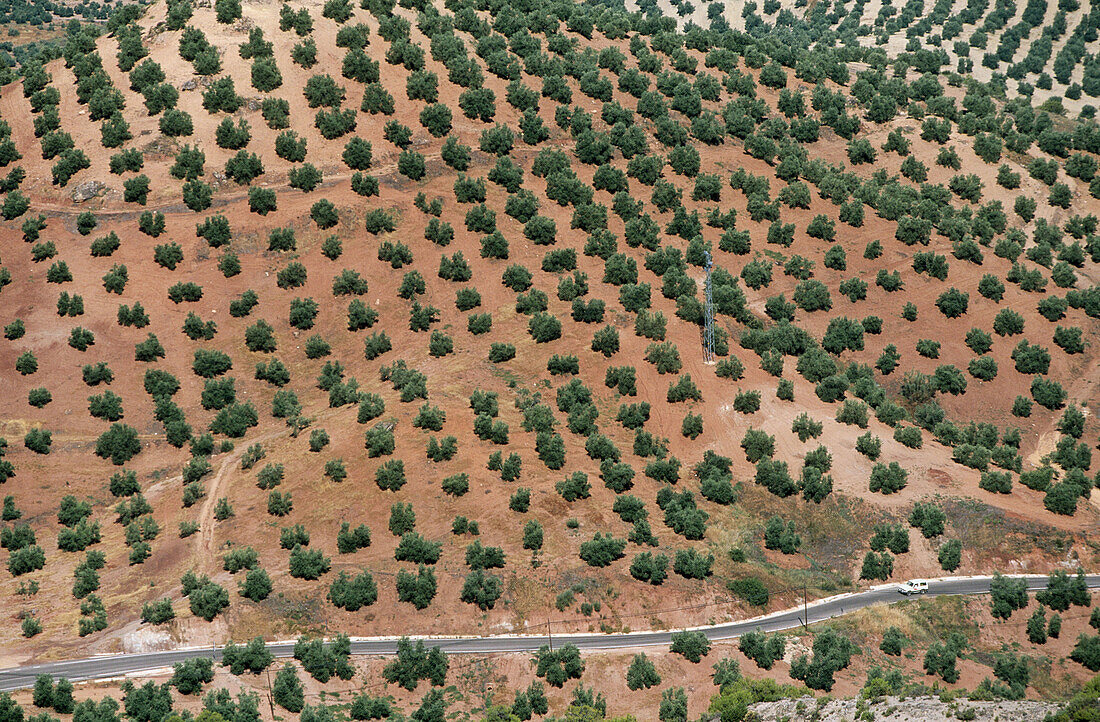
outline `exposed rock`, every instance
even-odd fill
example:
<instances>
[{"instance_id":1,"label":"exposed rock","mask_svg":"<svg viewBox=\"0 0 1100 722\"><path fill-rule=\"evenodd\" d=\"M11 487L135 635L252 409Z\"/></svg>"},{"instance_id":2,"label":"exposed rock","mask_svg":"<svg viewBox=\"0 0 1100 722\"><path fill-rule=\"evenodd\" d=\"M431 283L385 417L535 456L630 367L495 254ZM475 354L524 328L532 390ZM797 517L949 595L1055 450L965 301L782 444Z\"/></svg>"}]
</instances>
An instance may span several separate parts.
<instances>
[{"instance_id":1,"label":"exposed rock","mask_svg":"<svg viewBox=\"0 0 1100 722\"><path fill-rule=\"evenodd\" d=\"M139 629L125 634L122 639L122 648L127 653L143 653L172 648L173 642L168 632L162 629Z\"/></svg>"},{"instance_id":2,"label":"exposed rock","mask_svg":"<svg viewBox=\"0 0 1100 722\"><path fill-rule=\"evenodd\" d=\"M180 86L180 90L185 91L190 91L196 89L198 85L197 81L192 78L187 80Z\"/></svg>"},{"instance_id":3,"label":"exposed rock","mask_svg":"<svg viewBox=\"0 0 1100 722\"><path fill-rule=\"evenodd\" d=\"M159 156L163 157L171 155L174 156L179 148L179 144L173 139L158 134L154 139L141 148L142 152L147 156Z\"/></svg>"},{"instance_id":4,"label":"exposed rock","mask_svg":"<svg viewBox=\"0 0 1100 722\"><path fill-rule=\"evenodd\" d=\"M71 198L74 203L82 203L100 195L106 190L107 186L102 182L98 180L89 180L76 185L71 192Z\"/></svg>"},{"instance_id":5,"label":"exposed rock","mask_svg":"<svg viewBox=\"0 0 1100 722\"><path fill-rule=\"evenodd\" d=\"M805 643L802 638L796 637L788 637L786 640L783 661L788 664L792 663L800 656L805 655L812 656L812 648Z\"/></svg>"},{"instance_id":6,"label":"exposed rock","mask_svg":"<svg viewBox=\"0 0 1100 722\"><path fill-rule=\"evenodd\" d=\"M850 699L828 700L816 700L810 697L761 703L750 706L751 714L748 718L760 722L808 722L813 719L819 722L849 722L863 718L863 710L872 711L875 722L953 722L959 718L957 713L962 710L973 710L975 722L1030 722L1043 719L1048 713L1056 712L1060 706L1049 702L1029 700L970 701L964 698L945 703L936 696L907 698L888 697L872 702Z\"/></svg>"}]
</instances>

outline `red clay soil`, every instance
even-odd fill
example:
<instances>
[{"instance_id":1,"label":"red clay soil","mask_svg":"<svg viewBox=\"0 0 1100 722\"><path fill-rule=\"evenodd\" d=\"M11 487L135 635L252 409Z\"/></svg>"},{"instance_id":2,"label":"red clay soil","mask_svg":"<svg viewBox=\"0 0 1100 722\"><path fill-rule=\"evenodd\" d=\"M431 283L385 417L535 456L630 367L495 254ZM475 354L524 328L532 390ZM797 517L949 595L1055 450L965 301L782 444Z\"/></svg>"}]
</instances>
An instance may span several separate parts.
<instances>
[{"instance_id":1,"label":"red clay soil","mask_svg":"<svg viewBox=\"0 0 1100 722\"><path fill-rule=\"evenodd\" d=\"M428 137L416 121L422 102L406 100L404 68L386 65L376 20L357 10L372 32L369 54L381 63L398 118L414 129L414 147L428 158L428 179L411 183L396 172L397 151L381 135L385 117L359 113L356 133L373 144L381 197L365 200L350 191L350 174L339 158L345 139L325 141L311 123L301 88L312 74L338 67L343 51L335 46L336 24L315 16L319 64L310 72L290 63L288 49L298 39L278 30L276 5L245 5L247 21L274 43L295 131L308 141L309 159L325 173L325 186L309 194L286 187L288 164L273 153L276 132L258 111L242 109L266 172L256 183L278 190L278 210L264 218L249 212L244 188L222 181L210 213L194 214L181 205L181 182L167 174L179 143L163 138L115 63L112 37L99 40L105 67L126 97L133 146L145 149L150 203L143 209L121 202L121 179L108 171L99 131L77 103L72 73L60 61L49 66L75 146L85 149L93 164L62 189L50 185L50 161L43 161L17 84L0 91L0 116L12 124L34 212L41 212L74 281L60 286L44 283L47 266L32 263L16 220L0 228L3 261L15 280L4 292L0 323L22 317L28 334L18 341L0 343L0 431L18 475L5 485L46 549L46 569L24 579L0 578L2 663L108 652L144 645L138 632L142 604L169 596L179 618L169 625L170 642L221 643L258 634L284 637L304 630L355 634L489 633L542 626L549 617L565 630L675 627L746 616L757 613L726 591L729 578L749 573L772 575L774 608L796 602L786 568L810 568L815 551L784 558L769 552L764 566L728 562L729 545L749 536L760 547L761 509L802 520L854 503L863 515L852 519L902 518L921 498L976 499L985 547L965 547L960 573L989 572L1013 561L1020 570L1045 571L1074 556L1095 563L1083 533L1096 529L1097 509L1086 503L1072 518L1046 512L1041 494L1016 484L1008 496L978 490L978 473L952 462L951 451L927 436L920 451L892 441L892 429L872 419L868 429L883 439L882 461L897 461L909 471L909 485L893 496L867 493L872 463L853 449L863 429L834 422L835 405L820 402L787 358L785 377L794 380L795 402L775 398L776 379L735 342L743 326L720 317L746 370L742 381L720 380L702 360L700 329L675 317L675 304L659 294L660 279L644 269L644 249L621 248L654 288L653 304L669 321L668 334L704 401L672 405L664 399L672 377L643 361L649 341L636 335L597 259L581 254L586 234L570 228L571 211L542 198L541 212L558 224L558 246L577 248L579 269L588 274L592 297L607 302L607 322L620 329L621 349L609 359L589 349L592 335L600 326L569 321L569 306L555 297L556 275L539 270L545 249L523 240L522 226L503 212L506 193L489 183L487 201L512 248L507 261L480 258L480 234L465 231L466 207L453 201L454 173L439 160L440 140ZM1025 317L1028 338L1052 349L1051 377L1064 380L1072 402L1090 405L1096 400L1096 349L1071 358L1049 342L1054 327L1035 310L1039 296L1010 285L999 304L979 296L977 281L986 272L1003 277L1011 265L987 249L982 267L951 258L946 284L910 272L913 249L894 241L894 224L869 213L860 229L838 224L838 241L847 252L848 270L832 271L820 262L827 245L805 236L805 225L818 213L838 213L816 194L809 210L783 209L798 229L792 251L815 260L814 276L834 290L834 311L798 315L797 322L820 339L832 317L878 315L885 321L864 350L842 355L844 361L873 364L888 342L901 350L903 366L881 381L891 393L906 369L931 373L941 363L965 367L972 355L961 341L971 327L990 329L999 309L1012 307ZM637 471L632 493L646 501L661 550L670 556L686 546L716 554L716 574L704 582L672 575L658 591L630 578L628 557L598 571L578 559L578 545L598 531L625 538L631 527L610 510L615 495L602 484L581 438L560 427L567 448L567 468L549 471L536 455L515 404L520 391L540 394L552 407L555 389L568 380L546 372L551 354L577 354L580 378L598 397L601 427ZM214 347L232 355L238 401L252 401L261 422L232 451L212 456L205 499L191 509L181 508L181 468L190 456L165 442L153 404L141 385L147 367L174 373L184 385L175 399L196 432L203 430L215 414L200 407L201 380L190 371L193 350ZM699 488L691 470L707 449L732 458L747 501L725 508L696 498L711 516L707 539L692 543L675 536L653 502L660 484L642 475L645 460L631 454L633 434L613 420L620 401L603 384L607 368L635 365L638 398L650 402L649 428L683 462L681 488ZM81 365L107 361L116 376L110 388L123 397L125 421L139 430L144 451L125 467L136 472L162 531L144 565L129 566L107 479L119 469L92 454L96 437L108 427L87 413L88 388L80 378ZM108 554L99 594L107 605L108 630L77 639L70 583L80 556L56 550L58 500L67 493L92 500ZM941 399L949 418L1022 427L1024 457L1048 443L1059 415L1037 407L1029 420L1010 417L1011 401L1030 380L1015 371L1010 354L1017 339L995 337L992 354L1001 368L996 380L970 380L966 395ZM780 502L755 490L740 438L752 426L776 436L776 455L798 473L802 457L820 443L831 449L835 495L820 508L795 498ZM314 382L326 359L307 360L304 339L318 332L362 390L381 395L397 434L392 458L367 459L354 405L333 409ZM391 503L413 502L421 534L444 543L436 601L422 612L396 600L395 539L386 529ZM458 600L466 572L463 550L474 539L451 535L451 521L460 514L480 523L480 539L506 552L503 600L487 613ZM428 354L428 334L406 329L410 304L396 295L406 269L394 270L376 258L384 240L408 244L428 291L420 301L441 311L437 327L455 338L455 353L435 359ZM320 454L308 452L308 430L295 438L270 412L275 389L253 378L252 368L275 356L289 367L292 389L331 442ZM499 274L511 263L531 268L551 312L564 321L561 339L536 345ZM447 412L443 431L432 435L411 426L422 401L403 403L378 369L401 359L427 376L429 402ZM226 548L250 544L273 577L276 594L253 605L235 594L237 585L220 563ZM194 619L181 598L179 577L188 570L208 575L231 590L232 607L212 624ZM303 524L311 534L310 546L333 558L333 570L318 583L290 578L280 527ZM239 93L252 95L248 64L236 59L246 28L214 23L210 8L196 8L192 24L206 29ZM338 611L323 599L337 571L371 570L379 587L378 603L357 613ZM348 333L345 298L333 299L331 280L345 268L357 270L370 284L363 301L380 314L373 330ZM500 393L500 416L511 428L510 445L501 448L476 438L467 398L475 388ZM206 153L206 180L212 182L231 154L211 142L219 118L202 110L200 90L183 91L179 104L195 121L195 137ZM222 251L211 250L193 229L208 214L226 215L241 274L225 280L216 265ZM744 154L739 141L701 149L703 170L726 177L740 165L753 173L771 176L771 167ZM282 519L268 514L255 473L268 462L283 464L294 511ZM457 229L454 242L442 249L423 238L427 216L413 207L415 194L445 198L443 218ZM175 86L193 78L188 65L177 60L178 31L149 34L150 54ZM458 287L475 286L493 314L491 334L473 337L453 300ZM1046 197L1036 180L1012 194L995 186L995 168L976 159L961 136L953 140L966 170L982 176L987 199L1011 200L1020 191ZM940 574L935 547L913 535L913 552L898 557L895 577ZM858 578L870 526L855 523L833 578ZM475 148L484 125L460 116L458 86L441 81L440 101L455 109L455 136ZM738 227L750 230L754 251L778 250L765 244L766 224L749 221L743 194L723 188L722 209L738 209ZM245 329L260 317L274 325L279 349L273 355L248 352L243 343ZM555 492L554 483L574 470L584 471L592 482L592 498L568 504ZM371 527L371 547L347 556L336 552L342 520ZM507 484L484 466L498 448L523 457L523 477ZM288 324L292 298L315 298L322 307L314 330L297 331ZM764 299L783 292L789 299L796 281L774 268L774 281L761 291L745 290L748 306L762 317ZM461 251L474 271L469 285L435 278L441 257ZM387 459L403 459L408 482L398 493L379 490L374 471ZM950 285L970 293L970 312L946 320L932 303ZM397 213L398 231L377 238L361 230L365 211L383 207ZM460 439L457 457L436 465L423 455L428 437L452 434ZM189 311L219 325L212 342L192 342L179 331ZM340 208L338 228L321 232L308 219L312 203L326 197ZM150 327L137 330L114 323L118 305L141 301L150 315ZM167 357L152 365L133 361L132 346L154 332L167 349ZM182 245L185 260L174 273L153 263L153 246L172 240ZM293 258L308 267L308 281L299 289L276 288L275 275ZM292 225L299 241L294 254L265 251L267 231ZM175 282L193 280L204 288L199 303L169 304L164 290ZM41 457L23 448L21 438L33 426L53 431L53 452ZM801 444L790 424L803 411L825 423L822 437ZM162 210L168 229L155 241L136 230L140 210ZM910 134L914 152L930 166L930 182L945 182L953 173L932 164L936 147ZM845 161L845 142L827 131L810 154L833 162ZM56 294L75 291L84 297L85 315L60 319L55 313ZM227 304L246 289L255 289L261 302L249 318L230 318ZM545 547L536 555L522 549L521 530L527 518L545 526ZM838 282L856 275L869 283L867 300L853 304L835 292ZM519 144L512 158L525 169L525 186L542 197L545 181L529 175L535 150ZM100 279L115 264L126 264L131 279L120 296L105 292ZM368 362L361 345L374 330L386 330L394 350ZM103 197L75 206L70 187L93 178L109 187ZM90 258L91 239L116 231L122 247L110 258ZM498 97L496 120L515 126L520 116L505 100L500 78L485 78ZM442 493L439 481L459 472L469 473L471 491L458 499ZM751 416L733 411L737 391L760 390L763 407ZM878 269L901 270L906 285L893 295L873 284ZM79 324L95 333L96 344L83 354L67 345L69 330ZM20 636L19 616L32 610L44 623L43 635L27 641ZM501 365L486 361L490 342L512 342L517 358ZM571 149L573 141L553 124L552 102L540 114L554 135L545 146ZM521 486L531 489L531 511L525 516L507 509L510 495ZM705 430L694 442L679 434L688 411L703 415ZM1096 338L1097 321L1071 308L1064 323ZM322 475L326 460L344 459L350 476L339 486ZM15 358L33 349L41 367L30 377L14 373ZM238 458L250 444L262 443L267 456L248 472ZM919 338L942 341L938 361L918 357L913 347ZM86 238L75 233L80 210L94 210L100 225ZM28 390L46 385L54 401L40 411L26 404ZM325 259L319 245L331 232L342 239L343 256ZM553 606L558 593L580 584L585 593L560 612ZM737 274L750 257L716 252L716 263ZM1097 202L1076 185L1074 213L1097 212ZM347 107L359 108L362 84L342 79ZM475 150L470 176L485 176L493 160ZM706 204L690 201L691 180L664 174L685 189L685 206L702 213ZM176 537L179 522L198 519L202 531L185 540ZM872 169L897 173L901 158L883 153ZM882 240L886 254L875 262L862 257L869 240ZM915 129L908 119L868 132L876 146L890 128ZM33 577L42 586L37 597L16 594L19 584ZM226 497L236 516L214 521L214 505ZM921 316L914 324L900 318L902 305L916 302ZM599 116L599 103L575 92L574 103ZM1058 550L1020 541L1065 536ZM1041 201L1039 216L1062 222L1066 215ZM687 673L682 663L663 659L671 679ZM950 245L937 235L928 249L950 256ZM590 618L579 613L579 600L601 604ZM631 194L648 200L650 189L630 180ZM1082 287L1095 281L1094 264L1080 272ZM150 7L150 25L163 18L164 5ZM704 238L717 245L719 230L704 227ZM1096 424L1090 420L1085 442L1096 444ZM774 106L776 93L761 86L759 95ZM687 244L671 235L661 243L683 249ZM623 223L614 214L609 229L621 236ZM446 79L446 70L429 58L427 67ZM573 165L589 183L594 168Z\"/></svg>"}]
</instances>

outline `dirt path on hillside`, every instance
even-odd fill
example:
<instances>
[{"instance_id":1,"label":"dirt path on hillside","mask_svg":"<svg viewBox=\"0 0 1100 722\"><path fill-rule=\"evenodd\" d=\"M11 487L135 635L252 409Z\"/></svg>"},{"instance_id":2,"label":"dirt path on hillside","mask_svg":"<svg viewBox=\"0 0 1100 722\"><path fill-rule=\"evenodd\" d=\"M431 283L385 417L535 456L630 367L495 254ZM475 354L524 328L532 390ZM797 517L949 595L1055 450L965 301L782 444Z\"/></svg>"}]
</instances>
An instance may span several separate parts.
<instances>
[{"instance_id":1,"label":"dirt path on hillside","mask_svg":"<svg viewBox=\"0 0 1100 722\"><path fill-rule=\"evenodd\" d=\"M1083 407L1083 412L1088 416L1089 410L1087 403L1093 393L1093 384L1097 374L1100 370L1100 357L1093 359L1067 391L1066 405L1076 404ZM1046 429L1040 432L1034 450L1025 458L1028 463L1038 467L1041 463L1042 457L1054 451L1059 434L1058 427L1060 416L1051 418Z\"/></svg>"},{"instance_id":2,"label":"dirt path on hillside","mask_svg":"<svg viewBox=\"0 0 1100 722\"><path fill-rule=\"evenodd\" d=\"M262 443L290 435L290 428L266 434L250 440L248 446L242 445L233 451L221 464L208 492L199 516L200 532L197 538L199 557L202 567L213 559L213 550L214 510L217 504L224 481L231 468L237 464L249 447L258 443Z\"/></svg>"},{"instance_id":3,"label":"dirt path on hillside","mask_svg":"<svg viewBox=\"0 0 1100 722\"><path fill-rule=\"evenodd\" d=\"M1090 409L1086 402L1090 399L1093 391L1093 382L1100 370L1100 358L1095 358L1067 391L1067 405L1074 404L1080 405L1086 416L1090 415ZM1028 464L1037 467L1041 465L1042 458L1055 450L1060 434L1058 427L1060 417L1053 417L1047 427L1039 435L1034 449L1025 459ZM1100 495L1091 494L1088 501L1100 511Z\"/></svg>"},{"instance_id":4,"label":"dirt path on hillside","mask_svg":"<svg viewBox=\"0 0 1100 722\"><path fill-rule=\"evenodd\" d=\"M227 475L243 456L251 446L290 436L292 429L288 426L280 431L268 433L248 440L247 447L243 442L222 461L208 491L202 506L199 517L200 531L197 537L199 560L204 567L213 561L214 553L213 546L214 512L218 499L223 496L222 491ZM309 418L314 422L318 422L333 415L338 409L327 409Z\"/></svg>"}]
</instances>

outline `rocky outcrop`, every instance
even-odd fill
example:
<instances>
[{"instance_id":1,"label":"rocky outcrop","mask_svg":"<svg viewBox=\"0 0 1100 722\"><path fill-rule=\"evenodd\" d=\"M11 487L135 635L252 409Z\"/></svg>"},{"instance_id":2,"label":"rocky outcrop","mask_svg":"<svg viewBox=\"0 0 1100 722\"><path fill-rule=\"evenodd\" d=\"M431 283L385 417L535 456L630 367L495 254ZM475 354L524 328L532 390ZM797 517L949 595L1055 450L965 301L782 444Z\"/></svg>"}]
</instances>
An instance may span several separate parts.
<instances>
[{"instance_id":1,"label":"rocky outcrop","mask_svg":"<svg viewBox=\"0 0 1100 722\"><path fill-rule=\"evenodd\" d=\"M76 185L71 192L71 198L74 203L82 203L100 195L106 190L107 186L102 182L98 180L89 180Z\"/></svg>"},{"instance_id":2,"label":"rocky outcrop","mask_svg":"<svg viewBox=\"0 0 1100 722\"><path fill-rule=\"evenodd\" d=\"M872 717L864 717L864 711L872 711L874 722L956 722L960 719L968 719L977 722L1034 722L1059 709L1058 705L1048 702L1028 700L973 701L962 699L945 702L933 696L906 698L886 697L876 701L867 701L850 699L830 700L817 700L813 698L789 699L752 705L748 719L760 722L851 722Z\"/></svg>"}]
</instances>

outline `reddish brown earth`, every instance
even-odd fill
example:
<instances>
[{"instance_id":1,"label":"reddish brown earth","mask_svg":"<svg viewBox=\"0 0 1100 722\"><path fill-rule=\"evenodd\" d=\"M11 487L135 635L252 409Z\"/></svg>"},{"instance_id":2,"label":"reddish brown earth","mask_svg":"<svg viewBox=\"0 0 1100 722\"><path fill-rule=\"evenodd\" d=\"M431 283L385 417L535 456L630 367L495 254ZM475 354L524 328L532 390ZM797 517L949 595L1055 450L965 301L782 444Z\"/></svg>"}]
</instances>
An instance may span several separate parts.
<instances>
[{"instance_id":1,"label":"reddish brown earth","mask_svg":"<svg viewBox=\"0 0 1100 722\"><path fill-rule=\"evenodd\" d=\"M576 248L593 297L605 300L623 347L610 360L588 349L595 327L568 321L569 306L555 297L556 277L538 270L544 249L524 241L520 224L503 213L505 191L489 183L488 203L511 244L509 261L486 260L462 222L467 208L453 201L454 173L438 159L440 144L415 121L422 103L404 97L405 69L386 65L376 19L357 10L372 31L370 57L380 61L398 118L414 129L414 147L428 157L428 179L414 184L396 173L397 150L382 138L383 117L360 113L357 134L373 142L380 199L360 199L340 158L344 140L324 141L299 90L311 75L339 67L335 24L314 12L319 64L311 72L295 66L287 56L294 34L279 32L276 5L246 4L245 17L275 43L294 129L308 140L309 160L325 172L325 185L312 194L285 187L289 165L274 154L275 132L253 110L239 113L252 125L250 149L262 157L266 172L256 183L278 189L278 210L264 218L249 213L244 189L226 181L209 212L225 214L234 231L232 248L241 257L242 274L225 280L217 268L219 253L194 236L195 215L179 203L181 182L168 175L176 144L163 138L114 62L114 39L98 41L114 85L126 92L131 144L144 150L153 192L143 210L121 201L121 180L109 173L97 130L75 98L75 81L60 61L49 66L62 97L61 116L94 165L69 184L100 178L110 187L105 197L78 206L52 184L29 121L29 106L17 84L0 92L0 116L10 123L28 173L25 189L75 280L58 288L43 281L49 263L32 264L17 221L1 224L2 259L15 281L3 291L0 323L22 317L28 335L0 345L0 430L18 472L2 491L14 496L47 553L46 569L22 580L1 574L3 664L133 648L142 603L173 598L179 618L168 626L171 642L220 643L261 634L485 634L537 627L550 618L564 631L695 625L756 614L725 589L731 578L756 573L770 582L774 609L801 600L800 580L812 580L811 594L857 578L872 524L904 516L916 500L957 498L978 502L959 574L1011 568L1044 572L1073 557L1092 565L1097 508L1085 503L1073 518L1043 509L1042 495L1016 484L1008 496L978 490L978 474L951 461L951 452L927 436L922 450L912 450L892 441L891 430L876 421L868 428L883 439L883 458L910 470L908 487L893 496L867 493L871 462L853 450L864 430L834 422L835 405L821 403L787 359L785 377L795 380L795 402L775 399L775 380L736 341L742 326L718 319L732 335L731 350L746 366L745 379L725 381L701 360L700 330L674 317L675 304L660 295L659 279L643 268L644 250L619 249L638 260L640 278L654 286L654 306L670 319L668 332L705 401L681 405L664 400L671 377L659 375L643 358L649 340L636 336L598 260L581 255L585 235L569 229L571 212L544 199L541 211L558 223L558 246ZM1038 297L1009 284L999 305L977 294L982 273L1005 274L1011 265L988 250L981 268L950 257L950 244L936 236L929 247L952 262L947 284L910 272L913 249L893 240L894 224L868 213L862 229L838 224L838 241L848 253L848 271L827 270L820 262L827 244L807 238L809 219L838 209L815 195L810 210L783 209L783 220L798 228L793 248L816 262L814 275L833 289L834 312L798 313L797 322L819 338L834 315L884 318L883 334L866 338L867 348L842 360L872 363L893 342L903 354L902 366L882 382L893 393L904 370L931 372L941 363L965 367L972 355L961 341L971 327L990 329L999 308L1014 307L1026 319L1026 337L1053 351L1050 376L1064 381L1072 401L1090 406L1096 399L1096 347L1069 358L1049 341L1054 326L1037 314ZM567 469L549 472L534 455L534 434L522 431L517 389L540 393L550 405L562 379L546 372L550 355L574 353L581 359L580 379L599 397L600 425L638 472L632 492L647 502L652 526L668 554L691 545L716 554L715 574L709 581L690 581L673 574L658 591L629 576L630 557L602 570L589 569L576 555L579 543L607 530L624 538L631 528L610 511L614 494L602 484L580 438L566 431ZM219 348L232 356L239 399L254 403L261 425L212 460L206 498L198 506L180 508L180 470L189 454L165 442L141 380L148 365L134 362L131 347L153 331L169 351L155 366L173 373L184 383L176 399L196 431L202 430L215 413L201 410L201 382L189 369L194 348ZM668 530L652 502L660 486L643 475L644 461L630 454L633 435L614 421L618 402L602 384L607 367L632 364L638 369L638 398L653 405L649 428L684 464L680 486L697 491L691 468L708 448L734 459L734 481L744 483L742 500L725 509L696 497L711 516L707 538L694 544ZM80 365L106 360L114 371L127 422L142 434L144 449L127 467L137 473L161 529L148 562L130 567L106 481L117 469L91 452L106 424L89 416ZM397 419L397 449L409 483L398 493L374 485L374 471L385 459L367 459L354 406L331 409L314 383L324 360L308 360L302 350L306 335L321 334L349 377L386 400L385 418ZM76 636L77 605L68 592L79 555L60 552L53 543L60 497L75 494L93 500L108 554L100 591L111 623L106 631L81 639ZM1025 455L1054 447L1058 414L1038 408L1027 421L1010 416L1011 401L1029 380L1014 370L1010 354L1018 338L993 338L998 377L987 384L968 377L969 392L942 399L950 418L1023 427ZM780 500L753 486L752 470L738 444L748 427L767 430L796 475L802 456L821 443L833 453L834 495L819 507L800 499ZM444 543L438 595L426 611L396 601L394 539L385 528L392 502L414 502L418 531ZM253 379L251 369L271 357L243 347L244 330L259 317L273 325L292 383L314 428L325 428L333 442L319 455L308 451L308 432L293 438L270 410L274 389ZM422 301L439 308L456 353L438 359L427 355L428 334L406 330L409 304L396 296L402 275L376 259L380 241L403 241L429 285ZM458 600L466 569L462 549L472 540L451 536L449 525L457 514L479 521L483 543L504 547L509 565L503 570L505 596L484 614ZM401 403L389 383L381 382L378 368L400 359L428 376L429 402L447 411L446 434L461 440L458 455L450 462L431 464L422 453L429 434L411 427L421 402ZM510 451L524 458L522 480L508 485L484 467L494 446L473 436L467 398L478 387L500 393L500 416L511 428ZM499 279L509 263L530 267L563 325L563 338L536 345ZM364 302L378 311L393 350L373 362L361 356L366 331L348 333L344 299L331 299L331 279L345 267L358 270L370 283ZM493 330L486 336L470 336L450 284L435 277L440 257L462 251L474 272ZM220 554L235 545L252 545L275 580L275 595L255 605L238 597ZM322 582L302 582L287 575L287 552L278 546L279 527L302 523L334 565ZM784 556L770 551L755 565L733 564L726 553L735 544L761 547L763 520L774 513L799 520L804 555ZM178 579L187 570L208 574L231 591L232 607L210 625L188 613ZM340 570L369 569L379 584L379 602L356 614L345 613L324 602L328 581ZM235 57L248 32L214 23L210 8L197 8L193 22L216 44L240 95L252 96L248 64ZM219 120L202 109L199 90L180 94L195 122L195 137L206 152L206 180L232 155L211 141ZM279 490L293 493L294 512L281 520L268 515L255 472L268 462L284 463L287 475ZM961 136L954 141L966 172L978 173L985 184L985 199L1001 199L1011 217L1012 198L1020 192L1046 197L1037 180L1010 194L995 185L996 168L978 160ZM427 217L411 205L416 193L444 197L443 218L456 228L455 242L441 249L421 237ZM737 166L770 176L773 169L743 153L740 142L701 149L704 170L726 177ZM331 262L319 252L327 234L309 221L309 206L327 197L339 207L344 256ZM913 551L896 559L895 578L940 575L935 548L913 533ZM177 33L155 32L149 38L151 57L180 85L192 77L189 65L177 60ZM440 75L441 101L455 109L455 136L474 148L485 125L461 116L457 88L429 57L427 67ZM340 522L367 523L374 537L370 549L338 556L335 541ZM778 250L765 244L767 225L748 221L744 196L723 187L722 208L739 210L738 226L751 231L754 251ZM311 297L322 304L316 327L308 333L292 330L286 318L290 300ZM591 499L566 504L553 489L567 470L588 472ZM970 292L970 312L947 321L932 304L949 285ZM573 583L589 590L578 598L601 602L601 611L586 618L576 608L559 613L553 599ZM364 212L377 207L396 211L399 230L378 238L362 231ZM213 342L192 342L179 331L189 310L219 325ZM301 289L278 290L274 276L293 257L308 266L310 280ZM152 263L153 245L175 239L184 248L185 262L173 273ZM118 304L141 302L152 317L148 329L122 328L114 322ZM762 318L764 299L782 292L789 298L796 282L776 266L772 285L746 298ZM264 251L268 229L293 225L299 250L292 255ZM520 539L525 518L537 518L547 530L537 567ZM178 280L202 284L203 300L192 305L167 303L165 289ZM53 453L40 457L22 447L21 436L33 426L53 430ZM168 231L155 241L137 231L137 216L145 209L163 210ZM937 148L910 133L915 153L930 165L930 182L946 183L953 173L932 163ZM802 443L789 430L802 411L826 424L821 438ZM845 163L845 142L826 130L810 156ZM79 291L86 314L74 320L53 312L59 290ZM100 278L114 264L127 264L131 279L121 297L106 293ZM260 304L248 319L230 318L228 302L250 287L260 295ZM86 247L96 237L115 229L123 242L112 258L91 258ZM515 126L520 114L504 102L505 83L487 73L486 83L497 95L497 120ZM662 675L708 685L699 669L662 656ZM853 305L834 290L845 277L869 281L868 300ZM439 480L456 472L470 473L471 491L459 499L443 494ZM902 270L906 290L890 295L873 284L877 269ZM763 408L751 416L731 408L737 390L761 390ZM66 344L69 330L79 324L96 334L96 345L82 354ZM542 196L545 182L529 174L535 151L517 142L526 187ZM515 343L517 359L495 366L485 360L490 341ZM679 435L679 423L687 411L703 414L704 433L693 442ZM531 512L525 517L507 509L507 499L519 485L532 489ZM44 623L44 634L28 641L19 636L19 615L32 610ZM241 471L238 458L253 443L263 442L267 455L252 471ZM339 487L323 476L324 461L342 457L350 476ZM545 146L571 148L572 140L553 124L552 102L540 111L554 137ZM87 238L74 231L79 210L94 210L101 225ZM531 671L524 658L493 661L507 680ZM23 350L34 350L41 368L26 378L13 372ZM47 385L55 400L41 411L26 404L27 391ZM919 338L943 342L938 361L918 357L912 348ZM1064 322L1096 338L1097 321L1070 310ZM882 152L875 167L855 167L862 176L880 168L895 174L902 159ZM1075 213L1098 212L1085 187L1075 187ZM749 258L718 252L715 261L736 275ZM347 107L359 108L362 86L343 79ZM19 582L34 577L44 591L27 599L16 595ZM882 240L887 253L876 262L862 258L869 240ZM177 524L199 520L202 531L185 541L176 537ZM476 150L470 176L484 176L492 159ZM236 516L218 523L213 504L225 496ZM1062 222L1069 214L1040 203L1039 216ZM685 189L685 206L704 211L690 199L691 181L664 173ZM598 117L599 104L575 91L574 102ZM850 691L861 684L859 665L837 690ZM905 302L921 309L915 324L900 319ZM1096 282L1097 268L1087 263L1079 287ZM631 179L631 193L648 201L650 190ZM164 5L153 5L145 23L162 19ZM621 670L619 655L592 664ZM1096 445L1096 423L1090 420L1084 441ZM890 127L868 130L879 147ZM609 228L621 236L623 223L612 214ZM704 227L704 238L717 244L718 230ZM622 690L605 688L613 709ZM762 86L759 94L774 106L776 94ZM573 166L585 182L595 169ZM692 716L707 697L692 695ZM889 126L916 129L905 117Z\"/></svg>"}]
</instances>

